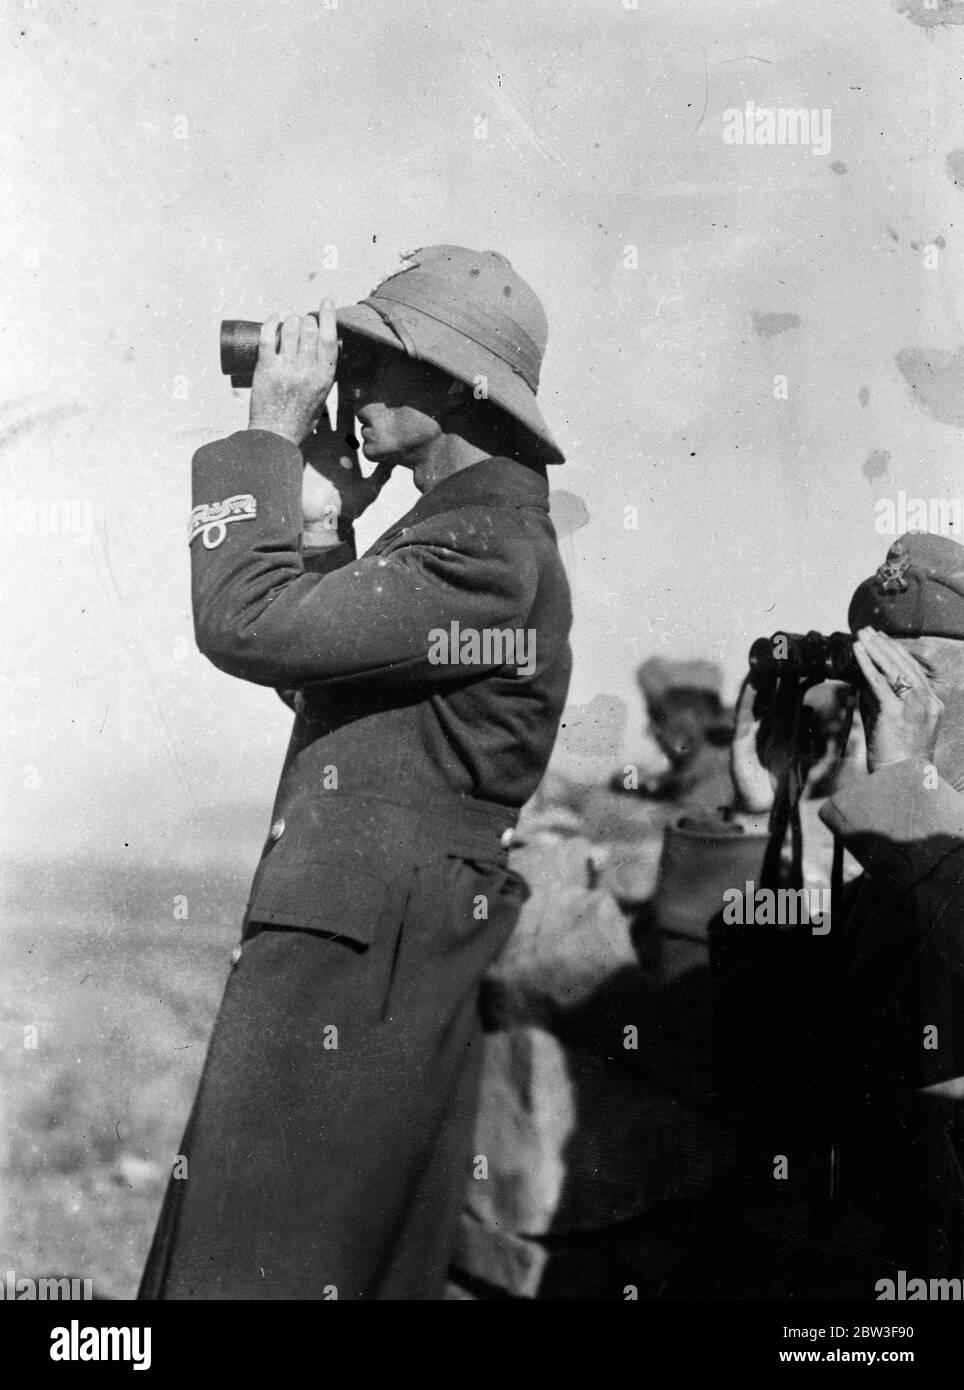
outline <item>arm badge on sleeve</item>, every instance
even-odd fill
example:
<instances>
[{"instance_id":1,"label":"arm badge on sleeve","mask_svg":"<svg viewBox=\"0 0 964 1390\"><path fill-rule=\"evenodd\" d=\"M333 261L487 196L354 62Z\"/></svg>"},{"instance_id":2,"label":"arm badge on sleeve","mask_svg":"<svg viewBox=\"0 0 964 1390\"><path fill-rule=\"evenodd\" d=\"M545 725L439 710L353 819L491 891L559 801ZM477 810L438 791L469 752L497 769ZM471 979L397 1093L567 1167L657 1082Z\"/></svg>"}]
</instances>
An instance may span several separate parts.
<instances>
[{"instance_id":1,"label":"arm badge on sleeve","mask_svg":"<svg viewBox=\"0 0 964 1390\"><path fill-rule=\"evenodd\" d=\"M257 515L257 501L251 494L239 494L219 502L195 506L191 513L189 528L189 543L193 542L198 535L202 536L205 548L212 549L220 545L227 533L227 524L255 519Z\"/></svg>"}]
</instances>

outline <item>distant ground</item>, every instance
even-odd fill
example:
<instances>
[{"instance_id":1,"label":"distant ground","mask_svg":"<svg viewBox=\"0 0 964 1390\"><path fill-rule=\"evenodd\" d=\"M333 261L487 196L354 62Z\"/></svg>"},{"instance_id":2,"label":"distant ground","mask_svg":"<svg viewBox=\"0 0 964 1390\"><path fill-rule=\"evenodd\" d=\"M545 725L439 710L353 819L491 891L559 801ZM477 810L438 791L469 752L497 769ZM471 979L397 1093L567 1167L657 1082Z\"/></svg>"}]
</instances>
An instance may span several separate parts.
<instances>
[{"instance_id":1,"label":"distant ground","mask_svg":"<svg viewBox=\"0 0 964 1390\"><path fill-rule=\"evenodd\" d=\"M0 900L0 1097L3 1139L0 1202L0 1276L10 1268L20 1277L69 1276L92 1279L95 1297L133 1299L170 1168L177 1151L239 927L250 875L119 867L86 861L55 866L5 865Z\"/></svg>"}]
</instances>

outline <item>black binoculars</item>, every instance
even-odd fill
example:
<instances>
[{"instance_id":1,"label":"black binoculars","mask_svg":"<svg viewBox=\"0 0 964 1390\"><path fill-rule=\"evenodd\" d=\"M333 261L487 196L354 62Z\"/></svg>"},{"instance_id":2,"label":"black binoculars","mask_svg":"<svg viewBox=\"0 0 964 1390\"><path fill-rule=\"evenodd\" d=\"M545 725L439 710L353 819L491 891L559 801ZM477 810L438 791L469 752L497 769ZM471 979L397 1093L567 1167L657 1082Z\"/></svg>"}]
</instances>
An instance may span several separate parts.
<instances>
[{"instance_id":1,"label":"black binoculars","mask_svg":"<svg viewBox=\"0 0 964 1390\"><path fill-rule=\"evenodd\" d=\"M854 638L850 633L837 632L827 635L812 630L805 634L778 632L769 637L762 637L753 642L749 654L750 681L756 688L771 684L781 677L813 683L829 680L860 686L864 684L864 677L854 654Z\"/></svg>"},{"instance_id":2,"label":"black binoculars","mask_svg":"<svg viewBox=\"0 0 964 1390\"><path fill-rule=\"evenodd\" d=\"M223 320L220 326L220 364L222 373L229 376L233 387L250 388L257 363L262 323L253 321L239 320ZM340 390L346 390L350 398L359 399L371 371L371 352L365 348L364 340L353 334L348 334L343 338L339 337L339 351L336 375ZM280 324L276 341L280 342ZM317 311L310 315L317 319Z\"/></svg>"}]
</instances>

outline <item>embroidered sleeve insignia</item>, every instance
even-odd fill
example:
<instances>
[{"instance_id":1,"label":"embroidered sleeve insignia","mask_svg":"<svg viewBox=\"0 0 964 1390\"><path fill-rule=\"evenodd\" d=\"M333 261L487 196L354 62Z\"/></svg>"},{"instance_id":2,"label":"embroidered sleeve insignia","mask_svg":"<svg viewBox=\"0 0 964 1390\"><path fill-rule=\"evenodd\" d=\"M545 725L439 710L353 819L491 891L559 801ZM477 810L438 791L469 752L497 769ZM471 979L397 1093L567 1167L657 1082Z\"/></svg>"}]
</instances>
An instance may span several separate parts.
<instances>
[{"instance_id":1,"label":"embroidered sleeve insignia","mask_svg":"<svg viewBox=\"0 0 964 1390\"><path fill-rule=\"evenodd\" d=\"M878 591L885 594L904 592L910 587L906 575L911 565L911 557L902 541L896 541L889 549L884 563L880 565L876 573Z\"/></svg>"},{"instance_id":2,"label":"embroidered sleeve insignia","mask_svg":"<svg viewBox=\"0 0 964 1390\"><path fill-rule=\"evenodd\" d=\"M239 494L219 502L195 506L191 513L189 528L189 544L200 534L206 549L213 549L220 545L225 538L228 524L255 519L257 515L257 501L251 494Z\"/></svg>"}]
</instances>

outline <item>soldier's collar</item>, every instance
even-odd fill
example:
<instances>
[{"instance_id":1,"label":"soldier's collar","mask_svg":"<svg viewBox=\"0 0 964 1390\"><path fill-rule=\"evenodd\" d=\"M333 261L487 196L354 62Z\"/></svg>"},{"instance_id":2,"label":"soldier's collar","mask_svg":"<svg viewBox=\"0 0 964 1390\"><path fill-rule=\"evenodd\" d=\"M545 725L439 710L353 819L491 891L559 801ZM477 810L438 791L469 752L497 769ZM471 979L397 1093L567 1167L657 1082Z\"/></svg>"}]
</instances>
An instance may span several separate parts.
<instances>
[{"instance_id":1,"label":"soldier's collar","mask_svg":"<svg viewBox=\"0 0 964 1390\"><path fill-rule=\"evenodd\" d=\"M451 507L463 505L482 499L516 503L524 501L548 511L549 507L547 478L516 460L500 456L491 456L457 472L444 479L423 496L422 502L430 502L434 511ZM420 511L421 504L416 504L415 511Z\"/></svg>"},{"instance_id":2,"label":"soldier's collar","mask_svg":"<svg viewBox=\"0 0 964 1390\"><path fill-rule=\"evenodd\" d=\"M432 517L464 507L483 503L496 509L532 505L549 512L548 483L546 478L512 459L492 456L451 475L424 494L410 511L390 526L366 551L366 555L379 554L397 537L413 526Z\"/></svg>"},{"instance_id":3,"label":"soldier's collar","mask_svg":"<svg viewBox=\"0 0 964 1390\"><path fill-rule=\"evenodd\" d=\"M423 495L411 510L380 537L376 545L386 542L400 531L428 518L464 507L483 503L494 508L508 508L528 504L549 512L549 495L547 479L513 459L491 456L447 477Z\"/></svg>"}]
</instances>

